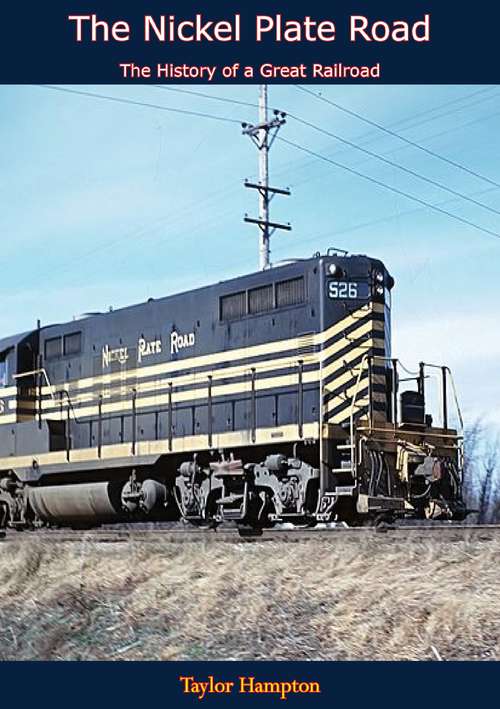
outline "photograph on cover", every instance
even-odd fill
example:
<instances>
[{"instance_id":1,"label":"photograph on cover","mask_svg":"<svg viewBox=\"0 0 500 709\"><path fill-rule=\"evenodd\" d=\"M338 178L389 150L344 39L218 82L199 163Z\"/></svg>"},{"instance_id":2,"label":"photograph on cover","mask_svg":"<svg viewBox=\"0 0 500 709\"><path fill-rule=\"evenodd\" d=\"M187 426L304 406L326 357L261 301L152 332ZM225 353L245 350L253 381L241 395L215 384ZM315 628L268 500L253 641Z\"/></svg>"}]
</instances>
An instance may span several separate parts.
<instances>
[{"instance_id":1,"label":"photograph on cover","mask_svg":"<svg viewBox=\"0 0 500 709\"><path fill-rule=\"evenodd\" d=\"M2 305L0 326L0 660L498 660L500 521L500 355L498 250L500 245L499 92L495 85L158 85L5 85L0 87L2 160Z\"/></svg>"}]
</instances>

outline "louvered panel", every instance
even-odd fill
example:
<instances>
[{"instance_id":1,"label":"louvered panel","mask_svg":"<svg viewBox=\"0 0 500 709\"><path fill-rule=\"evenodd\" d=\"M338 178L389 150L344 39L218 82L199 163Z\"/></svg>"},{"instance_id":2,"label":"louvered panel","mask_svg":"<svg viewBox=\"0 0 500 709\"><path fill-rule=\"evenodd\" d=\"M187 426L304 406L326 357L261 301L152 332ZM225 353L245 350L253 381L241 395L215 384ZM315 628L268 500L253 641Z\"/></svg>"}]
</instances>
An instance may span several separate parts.
<instances>
[{"instance_id":1,"label":"louvered panel","mask_svg":"<svg viewBox=\"0 0 500 709\"><path fill-rule=\"evenodd\" d=\"M220 302L220 320L232 320L240 318L246 315L246 292L244 291L221 297Z\"/></svg>"},{"instance_id":2,"label":"louvered panel","mask_svg":"<svg viewBox=\"0 0 500 709\"><path fill-rule=\"evenodd\" d=\"M313 360L315 356L315 352L314 333L299 336L297 344L297 357L304 362L309 362Z\"/></svg>"},{"instance_id":3,"label":"louvered panel","mask_svg":"<svg viewBox=\"0 0 500 709\"><path fill-rule=\"evenodd\" d=\"M273 309L274 305L273 288L272 284L252 289L249 292L249 311L251 314L255 314L263 312L267 312Z\"/></svg>"},{"instance_id":4,"label":"louvered panel","mask_svg":"<svg viewBox=\"0 0 500 709\"><path fill-rule=\"evenodd\" d=\"M303 277L300 277L276 283L276 301L277 307L282 307L300 304L305 302L305 283Z\"/></svg>"}]
</instances>

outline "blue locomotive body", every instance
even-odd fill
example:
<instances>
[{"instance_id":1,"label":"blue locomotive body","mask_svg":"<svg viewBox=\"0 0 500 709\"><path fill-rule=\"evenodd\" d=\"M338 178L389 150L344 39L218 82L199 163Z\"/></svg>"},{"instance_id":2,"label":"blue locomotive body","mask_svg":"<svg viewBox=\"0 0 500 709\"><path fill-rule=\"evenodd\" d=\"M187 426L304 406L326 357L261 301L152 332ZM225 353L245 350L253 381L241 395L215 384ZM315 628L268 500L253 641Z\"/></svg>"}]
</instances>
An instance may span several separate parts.
<instances>
[{"instance_id":1,"label":"blue locomotive body","mask_svg":"<svg viewBox=\"0 0 500 709\"><path fill-rule=\"evenodd\" d=\"M198 523L231 519L256 526L285 519L327 521L347 511L347 516L384 511L401 514L411 496L410 468L401 476L397 468L398 437L387 433L400 428L399 438L411 438L408 421L397 422L397 375L390 345L390 292L394 282L380 260L329 253L187 292L37 330L0 342L0 524L89 524L112 520L173 517L177 514ZM366 426L384 431L376 452L384 457L386 483L375 486L365 479L367 435ZM457 441L444 428L436 439L451 468L457 465ZM460 504L459 471L452 471L458 487L449 506L452 515ZM415 421L417 438L428 428L424 419Z\"/></svg>"}]
</instances>

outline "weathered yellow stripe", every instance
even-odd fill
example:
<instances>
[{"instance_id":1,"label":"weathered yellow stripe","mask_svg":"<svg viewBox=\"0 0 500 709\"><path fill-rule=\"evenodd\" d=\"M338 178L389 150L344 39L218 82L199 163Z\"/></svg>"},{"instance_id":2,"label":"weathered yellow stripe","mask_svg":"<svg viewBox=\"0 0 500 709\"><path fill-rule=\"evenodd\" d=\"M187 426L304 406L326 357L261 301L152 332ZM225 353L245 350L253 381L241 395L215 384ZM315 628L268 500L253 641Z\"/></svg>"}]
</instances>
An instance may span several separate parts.
<instances>
[{"instance_id":1,"label":"weathered yellow stripe","mask_svg":"<svg viewBox=\"0 0 500 709\"><path fill-rule=\"evenodd\" d=\"M347 401L351 401L356 391L357 383L355 383L344 390L341 395L336 396L332 398L328 403L327 401L326 409L327 413L331 411L341 404ZM358 396L362 397L361 396L363 392L367 387L368 382L364 379L362 379L359 384L358 392ZM358 401L355 402L358 404Z\"/></svg>"},{"instance_id":2,"label":"weathered yellow stripe","mask_svg":"<svg viewBox=\"0 0 500 709\"><path fill-rule=\"evenodd\" d=\"M6 424L15 423L17 420L17 414L0 414L0 425L2 424Z\"/></svg>"},{"instance_id":3,"label":"weathered yellow stripe","mask_svg":"<svg viewBox=\"0 0 500 709\"><path fill-rule=\"evenodd\" d=\"M293 349L297 350L303 340L300 336L286 340L274 341L257 345L205 355L194 356L189 358L117 372L111 372L91 377L70 381L69 384L81 389L100 384L108 384L119 381L124 384L130 379L167 375L181 369L198 368L237 360L262 356L273 353L278 353ZM312 340L315 345L323 343L371 312L383 312L383 305L378 303L367 303L352 314L339 321L323 332L311 335ZM41 392L45 395L65 388L67 383L52 386L44 386Z\"/></svg>"},{"instance_id":4,"label":"weathered yellow stripe","mask_svg":"<svg viewBox=\"0 0 500 709\"><path fill-rule=\"evenodd\" d=\"M290 374L256 379L255 384L256 392L283 387L298 387L298 372ZM246 381L218 385L213 383L212 390L212 396L214 400L218 397L251 393L251 382L250 378ZM208 378L205 386L198 389L172 392L172 405L186 402L206 399L208 395ZM333 362L323 370L323 378L341 369L351 361L365 354L365 348L358 348L354 347L343 358ZM139 409L169 405L169 393L154 393L153 395L136 398L136 408ZM125 400L106 403L105 398L102 407L102 415L121 413L130 413L133 401L129 398ZM84 418L98 415L99 410L94 396L92 405L79 408L76 413L78 418ZM46 411L42 418L51 418L58 415L62 418L66 418L66 404L62 410L54 408L52 402L43 402ZM303 384L319 383L321 374L319 369L303 373ZM373 339L363 340L364 345L368 347L383 346L383 340ZM333 381L328 384L328 388L335 388L337 382Z\"/></svg>"},{"instance_id":5,"label":"weathered yellow stripe","mask_svg":"<svg viewBox=\"0 0 500 709\"><path fill-rule=\"evenodd\" d=\"M256 392L282 387L298 387L298 373L256 380L255 385ZM215 401L216 397L247 393L248 395L251 391L251 381L227 384L212 387L212 396ZM206 399L208 395L208 386L200 389L174 392L171 399L173 404ZM168 394L158 394L151 396L143 397L136 400L137 409L167 405L169 401ZM132 408L132 399L128 400L102 404L102 414L125 413L130 412ZM84 418L98 415L98 405L79 408L76 413L78 418ZM317 382L320 374L316 371L303 373L303 384ZM59 414L61 410L49 413L44 413L43 418L53 418L54 414ZM64 406L63 413L63 419L66 415L66 410Z\"/></svg>"},{"instance_id":6,"label":"weathered yellow stripe","mask_svg":"<svg viewBox=\"0 0 500 709\"><path fill-rule=\"evenodd\" d=\"M155 396L159 396L161 391L165 391L171 382L173 387L194 385L200 382L208 382L208 376L212 375L212 382L249 375L251 371L249 365L240 365L210 372L194 373L161 380L155 380L139 383L134 388L138 394L153 392ZM348 338L343 338L321 352L321 359L329 358L347 346L351 346L350 353L343 358L349 361L363 354L363 348L356 348L356 340L365 336L373 330L378 331L383 330L383 323L369 321L350 334ZM271 360L255 365L257 376L267 371L282 369L298 365L299 356L295 356ZM96 392L90 391L80 394L71 394L71 401L74 406L87 402L96 402ZM105 399L128 393L131 398L132 389L122 386L115 387L103 392ZM338 363L332 363L323 370L323 377L327 377L339 367ZM47 410L57 409L57 404L52 400L42 401L42 409ZM318 361L318 355L314 355L309 361ZM370 346L371 340L367 340L363 344ZM383 348L383 340L380 343Z\"/></svg>"},{"instance_id":7,"label":"weathered yellow stripe","mask_svg":"<svg viewBox=\"0 0 500 709\"><path fill-rule=\"evenodd\" d=\"M330 419L329 418L328 423L339 424L347 421L350 419L350 415L351 407L347 407L347 408ZM366 396L359 399L356 403L356 408L360 408L366 406L368 406L369 402Z\"/></svg>"},{"instance_id":8,"label":"weathered yellow stripe","mask_svg":"<svg viewBox=\"0 0 500 709\"><path fill-rule=\"evenodd\" d=\"M233 366L211 372L197 373L192 373L185 375L139 383L134 388L138 394L154 392L156 394L166 391L171 383L173 388L183 386L195 385L201 382L208 386L208 377L212 374L212 382L239 377L251 374L251 368L247 365ZM268 371L284 369L297 365L299 357L295 356L270 361L255 365L257 376ZM73 405L95 401L97 394L94 390L77 395L71 395L71 401ZM121 395L124 388L130 397L132 393L132 388L117 386L103 392L106 398ZM57 404L52 400L46 400L42 402L42 409L52 409L57 408ZM66 405L65 399L63 400L64 408Z\"/></svg>"},{"instance_id":9,"label":"weathered yellow stripe","mask_svg":"<svg viewBox=\"0 0 500 709\"><path fill-rule=\"evenodd\" d=\"M352 347L342 358L342 360L334 361L323 368L323 378L327 378L332 372L337 370L341 366L343 361L350 361L367 353L369 349L375 346L384 348L384 339L379 339L375 340L372 338L366 339L360 342L360 339L371 333L373 329L377 331L381 329L373 326L376 324L370 321L349 335L355 341L350 341L344 338L333 344L324 351L324 359L330 358L337 353L343 350L347 346Z\"/></svg>"}]
</instances>

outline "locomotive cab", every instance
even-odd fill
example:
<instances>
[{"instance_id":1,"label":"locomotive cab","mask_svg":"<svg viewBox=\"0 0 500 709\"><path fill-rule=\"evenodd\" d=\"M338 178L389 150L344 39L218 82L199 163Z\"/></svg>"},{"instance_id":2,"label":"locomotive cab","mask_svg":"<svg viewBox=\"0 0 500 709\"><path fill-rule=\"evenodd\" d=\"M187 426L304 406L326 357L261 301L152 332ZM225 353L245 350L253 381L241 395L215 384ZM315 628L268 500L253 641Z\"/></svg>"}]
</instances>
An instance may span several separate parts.
<instances>
[{"instance_id":1,"label":"locomotive cab","mask_svg":"<svg viewBox=\"0 0 500 709\"><path fill-rule=\"evenodd\" d=\"M31 420L34 416L36 395L34 389L35 379L33 371L36 366L38 351L38 332L27 332L16 336L0 339L0 423L11 423Z\"/></svg>"}]
</instances>

